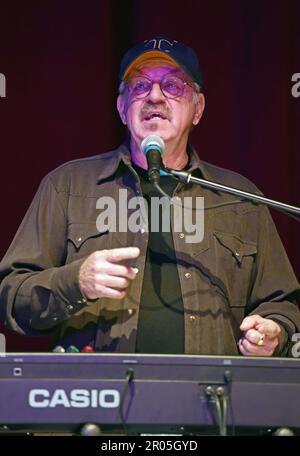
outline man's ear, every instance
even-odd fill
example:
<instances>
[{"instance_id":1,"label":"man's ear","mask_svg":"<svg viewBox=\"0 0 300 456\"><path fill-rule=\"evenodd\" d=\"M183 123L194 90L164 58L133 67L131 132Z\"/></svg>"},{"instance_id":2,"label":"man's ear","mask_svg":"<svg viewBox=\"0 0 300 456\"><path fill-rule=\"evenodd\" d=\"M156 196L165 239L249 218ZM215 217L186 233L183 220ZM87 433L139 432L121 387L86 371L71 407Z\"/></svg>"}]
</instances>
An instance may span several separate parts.
<instances>
[{"instance_id":1,"label":"man's ear","mask_svg":"<svg viewBox=\"0 0 300 456\"><path fill-rule=\"evenodd\" d=\"M126 125L126 111L125 102L125 98L122 94L118 96L117 101L117 107L121 120L124 125Z\"/></svg>"},{"instance_id":2,"label":"man's ear","mask_svg":"<svg viewBox=\"0 0 300 456\"><path fill-rule=\"evenodd\" d=\"M205 98L202 92L198 94L198 99L195 105L195 111L193 121L193 125L197 125L202 117L205 106Z\"/></svg>"}]
</instances>

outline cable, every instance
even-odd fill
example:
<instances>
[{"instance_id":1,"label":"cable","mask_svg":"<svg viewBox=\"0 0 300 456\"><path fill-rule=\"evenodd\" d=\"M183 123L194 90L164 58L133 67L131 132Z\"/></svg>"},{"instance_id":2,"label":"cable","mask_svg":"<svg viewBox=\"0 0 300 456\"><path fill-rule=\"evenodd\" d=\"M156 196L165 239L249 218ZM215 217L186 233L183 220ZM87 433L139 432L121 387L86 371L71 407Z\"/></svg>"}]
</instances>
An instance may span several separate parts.
<instances>
[{"instance_id":1,"label":"cable","mask_svg":"<svg viewBox=\"0 0 300 456\"><path fill-rule=\"evenodd\" d=\"M166 198L171 199L170 195L169 195L165 192L164 191L157 182L154 182L153 185L159 193L163 196L168 197Z\"/></svg>"},{"instance_id":2,"label":"cable","mask_svg":"<svg viewBox=\"0 0 300 456\"><path fill-rule=\"evenodd\" d=\"M233 200L222 203L217 204L198 209L199 208L194 207L188 208L194 211L200 211L218 208L225 206L240 204L247 203L245 202L249 202L252 204L257 204L254 202L249 201L242 199L240 200ZM169 199L173 198L165 192L164 191L160 186L158 183L153 183L153 185L159 193L163 196L168 198ZM175 205L182 207L181 203L176 203L173 199L172 204ZM182 206L185 207L187 206Z\"/></svg>"},{"instance_id":3,"label":"cable","mask_svg":"<svg viewBox=\"0 0 300 456\"><path fill-rule=\"evenodd\" d=\"M223 430L223 412L221 403L219 395L217 394L215 390L213 390L212 396L213 396L215 405L216 407L217 415L218 419L219 433L222 437L224 435Z\"/></svg>"},{"instance_id":4,"label":"cable","mask_svg":"<svg viewBox=\"0 0 300 456\"><path fill-rule=\"evenodd\" d=\"M203 209L205 210L219 208L225 206L240 204L247 202L251 202L250 201L242 200L231 200L226 202L213 205L209 206L207 206ZM252 202L252 204L256 204L254 203Z\"/></svg>"},{"instance_id":5,"label":"cable","mask_svg":"<svg viewBox=\"0 0 300 456\"><path fill-rule=\"evenodd\" d=\"M222 419L222 431L221 435L223 436L227 436L227 422L228 404L228 398L226 394L223 395L222 406Z\"/></svg>"},{"instance_id":6,"label":"cable","mask_svg":"<svg viewBox=\"0 0 300 456\"><path fill-rule=\"evenodd\" d=\"M224 428L223 421L223 410L219 395L214 387L210 385L206 389L206 394L209 400L209 403L212 416L214 423L218 425L219 431L219 435L224 435L223 432L223 426Z\"/></svg>"},{"instance_id":7,"label":"cable","mask_svg":"<svg viewBox=\"0 0 300 456\"><path fill-rule=\"evenodd\" d=\"M129 388L130 383L133 381L134 377L134 370L130 368L127 371L125 380L125 384L124 389L121 395L120 404L118 408L119 415L123 428L125 434L127 434L127 424L125 419L124 416L123 408L125 399Z\"/></svg>"},{"instance_id":8,"label":"cable","mask_svg":"<svg viewBox=\"0 0 300 456\"><path fill-rule=\"evenodd\" d=\"M220 383L214 382L214 384L219 386L213 386L213 384L206 387L205 393L208 398L212 416L214 423L218 425L219 431L219 435L223 436L227 436L229 434L227 432L228 410L230 410L231 418L231 434L235 436L235 430L233 410L232 404L231 393L232 379L232 375L231 371L227 370L224 373L224 383Z\"/></svg>"},{"instance_id":9,"label":"cable","mask_svg":"<svg viewBox=\"0 0 300 456\"><path fill-rule=\"evenodd\" d=\"M226 372L225 370L224 376L225 384L227 388L227 395L229 404L229 408L231 417L231 432L234 437L235 433L235 424L233 408L232 403L232 372L228 370Z\"/></svg>"}]
</instances>

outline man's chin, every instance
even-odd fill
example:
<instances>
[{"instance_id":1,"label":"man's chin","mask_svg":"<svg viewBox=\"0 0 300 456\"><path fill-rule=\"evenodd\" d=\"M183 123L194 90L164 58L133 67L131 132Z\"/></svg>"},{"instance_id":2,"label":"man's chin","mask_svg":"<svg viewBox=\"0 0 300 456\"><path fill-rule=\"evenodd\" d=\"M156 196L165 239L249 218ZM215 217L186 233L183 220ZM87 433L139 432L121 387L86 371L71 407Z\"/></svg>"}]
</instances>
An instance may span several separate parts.
<instances>
[{"instance_id":1,"label":"man's chin","mask_svg":"<svg viewBox=\"0 0 300 456\"><path fill-rule=\"evenodd\" d=\"M145 136L147 136L147 134L154 134L159 136L163 138L163 139L168 137L170 134L169 128L167 126L163 126L158 122L150 122L152 123L144 124L143 127L143 131L145 132Z\"/></svg>"}]
</instances>

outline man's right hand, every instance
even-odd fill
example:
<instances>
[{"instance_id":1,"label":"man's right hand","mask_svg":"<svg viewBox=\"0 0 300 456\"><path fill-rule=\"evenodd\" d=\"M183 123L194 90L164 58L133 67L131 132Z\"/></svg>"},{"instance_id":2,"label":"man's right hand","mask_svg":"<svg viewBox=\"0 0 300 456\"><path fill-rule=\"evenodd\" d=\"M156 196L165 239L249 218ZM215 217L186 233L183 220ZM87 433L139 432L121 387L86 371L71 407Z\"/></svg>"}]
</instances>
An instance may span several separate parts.
<instances>
[{"instance_id":1,"label":"man's right hand","mask_svg":"<svg viewBox=\"0 0 300 456\"><path fill-rule=\"evenodd\" d=\"M125 248L119 248L108 250L97 251L88 256L81 266L79 273L79 286L82 293L86 298L91 300L104 297L118 299L123 299L126 294L126 289L130 283L137 275L138 269L121 264L119 262L137 258L141 251L136 247L127 247Z\"/></svg>"}]
</instances>

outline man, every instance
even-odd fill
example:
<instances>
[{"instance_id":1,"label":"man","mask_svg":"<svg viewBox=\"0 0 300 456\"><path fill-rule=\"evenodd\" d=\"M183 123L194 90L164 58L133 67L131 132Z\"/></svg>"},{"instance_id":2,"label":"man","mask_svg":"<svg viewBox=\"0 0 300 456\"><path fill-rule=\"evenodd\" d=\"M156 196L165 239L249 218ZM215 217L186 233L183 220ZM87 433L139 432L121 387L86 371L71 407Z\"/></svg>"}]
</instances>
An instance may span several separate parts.
<instances>
[{"instance_id":1,"label":"man","mask_svg":"<svg viewBox=\"0 0 300 456\"><path fill-rule=\"evenodd\" d=\"M52 333L54 344L65 346L75 345L80 351L88 344L98 351L156 353L219 354L255 356L285 355L289 352L291 335L300 330L299 311L294 300L299 287L268 211L265 207L246 202L230 206L231 196L189 184L179 184L169 176L162 176L159 183L165 194L176 197L178 202L204 197L204 238L196 242L187 242L187 231L176 232L173 220L169 220L169 229L150 230L151 203L147 219L141 205L139 230L124 228L124 208L121 201L126 193L126 221L135 215L129 202L143 196L148 204L160 195L147 178L147 161L140 148L141 143L150 133L158 136L166 143L162 161L166 167L189 170L195 175L253 192L258 191L253 184L238 174L201 162L188 141L190 131L200 121L204 108L204 96L201 90L202 80L197 57L190 48L175 41L159 37L135 46L123 58L120 74L121 83L117 105L122 121L130 133L129 141L114 151L62 165L44 179L18 232L1 265L1 312L7 326L24 334ZM113 201L114 217L105 222L98 212Z\"/></svg>"}]
</instances>

